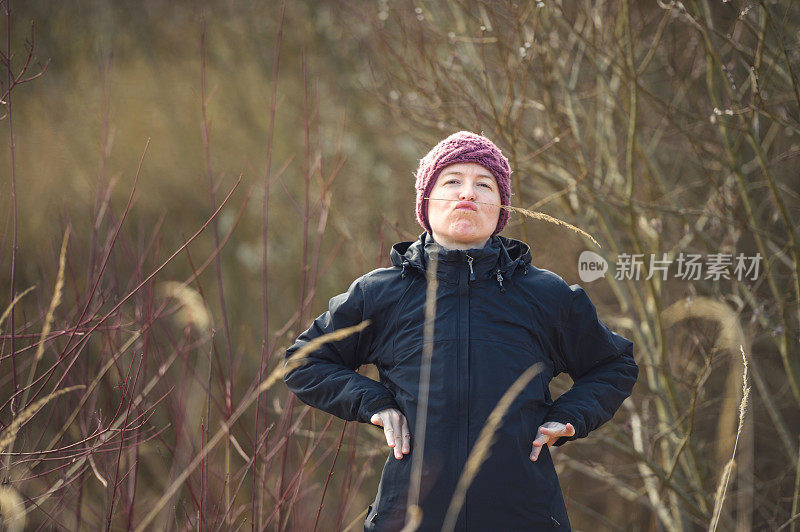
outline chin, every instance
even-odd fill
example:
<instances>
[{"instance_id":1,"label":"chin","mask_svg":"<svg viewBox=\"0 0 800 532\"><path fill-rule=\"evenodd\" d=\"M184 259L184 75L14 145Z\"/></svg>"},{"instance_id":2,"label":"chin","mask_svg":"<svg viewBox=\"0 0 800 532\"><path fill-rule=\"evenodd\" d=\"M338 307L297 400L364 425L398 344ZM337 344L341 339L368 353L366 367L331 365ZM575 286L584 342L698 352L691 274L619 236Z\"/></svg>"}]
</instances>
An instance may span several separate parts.
<instances>
[{"instance_id":1,"label":"chin","mask_svg":"<svg viewBox=\"0 0 800 532\"><path fill-rule=\"evenodd\" d=\"M479 229L474 222L467 220L459 220L454 223L450 225L450 234L454 236L472 237L476 236L479 231Z\"/></svg>"},{"instance_id":2,"label":"chin","mask_svg":"<svg viewBox=\"0 0 800 532\"><path fill-rule=\"evenodd\" d=\"M451 235L452 242L453 241L463 245L470 245L471 247L475 247L483 244L486 240L490 238L490 235L479 235L474 233L466 234L462 234L456 233Z\"/></svg>"}]
</instances>

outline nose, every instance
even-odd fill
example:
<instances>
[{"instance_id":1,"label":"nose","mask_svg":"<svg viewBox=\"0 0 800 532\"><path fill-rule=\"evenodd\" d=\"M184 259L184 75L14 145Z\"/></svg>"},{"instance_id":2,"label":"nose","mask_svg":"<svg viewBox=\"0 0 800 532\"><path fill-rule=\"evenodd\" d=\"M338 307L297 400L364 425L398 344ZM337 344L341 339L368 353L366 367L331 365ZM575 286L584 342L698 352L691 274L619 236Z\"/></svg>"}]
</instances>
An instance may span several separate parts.
<instances>
[{"instance_id":1,"label":"nose","mask_svg":"<svg viewBox=\"0 0 800 532\"><path fill-rule=\"evenodd\" d=\"M468 183L464 183L461 188L459 192L459 199L463 201L474 201L476 196L473 185Z\"/></svg>"}]
</instances>

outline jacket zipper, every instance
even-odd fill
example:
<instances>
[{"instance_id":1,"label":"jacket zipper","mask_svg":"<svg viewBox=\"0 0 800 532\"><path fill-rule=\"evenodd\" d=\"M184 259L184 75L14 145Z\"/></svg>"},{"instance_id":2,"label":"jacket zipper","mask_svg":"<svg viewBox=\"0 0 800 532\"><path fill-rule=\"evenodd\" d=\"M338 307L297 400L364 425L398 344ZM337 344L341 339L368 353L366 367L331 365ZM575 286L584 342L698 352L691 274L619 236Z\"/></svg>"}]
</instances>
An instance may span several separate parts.
<instances>
[{"instance_id":1,"label":"jacket zipper","mask_svg":"<svg viewBox=\"0 0 800 532\"><path fill-rule=\"evenodd\" d=\"M458 418L458 441L457 448L459 462L466 464L469 453L469 426L470 406L469 387L470 319L470 301L471 297L470 283L476 281L473 265L474 258L465 252L464 256L468 264L468 271L462 270L463 273L459 273L459 325L458 329L459 341L458 355L456 359L457 383L457 397L460 404L466 407L459 409ZM467 532L469 519L469 497L465 496L462 517L456 527L456 532Z\"/></svg>"},{"instance_id":2,"label":"jacket zipper","mask_svg":"<svg viewBox=\"0 0 800 532\"><path fill-rule=\"evenodd\" d=\"M466 258L468 262L470 273L469 279L470 281L474 281L476 280L473 269L473 262L474 258L465 253Z\"/></svg>"},{"instance_id":3,"label":"jacket zipper","mask_svg":"<svg viewBox=\"0 0 800 532\"><path fill-rule=\"evenodd\" d=\"M498 269L497 272L496 277L499 284L501 293L505 293L505 289L503 286L503 277L500 269Z\"/></svg>"}]
</instances>

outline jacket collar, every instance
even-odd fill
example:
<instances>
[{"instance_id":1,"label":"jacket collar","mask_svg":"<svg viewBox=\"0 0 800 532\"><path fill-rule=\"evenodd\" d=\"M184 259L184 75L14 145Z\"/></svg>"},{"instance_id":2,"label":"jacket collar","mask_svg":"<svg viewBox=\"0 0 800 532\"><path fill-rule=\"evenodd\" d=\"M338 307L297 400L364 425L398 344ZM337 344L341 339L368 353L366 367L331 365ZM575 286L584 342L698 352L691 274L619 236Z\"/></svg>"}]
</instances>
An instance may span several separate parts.
<instances>
[{"instance_id":1,"label":"jacket collar","mask_svg":"<svg viewBox=\"0 0 800 532\"><path fill-rule=\"evenodd\" d=\"M530 247L522 241L497 235L491 237L484 248L467 250L456 250L446 249L434 241L427 231L422 233L416 241L402 242L393 245L390 254L393 265L402 267L405 273L409 266L425 274L430 253L434 250L438 251L439 263L438 268L439 276L445 276L467 265L467 256L472 257L473 261L472 265L476 278L484 278L496 275L498 270L506 277L510 277L518 266L526 271L532 261L532 253Z\"/></svg>"}]
</instances>

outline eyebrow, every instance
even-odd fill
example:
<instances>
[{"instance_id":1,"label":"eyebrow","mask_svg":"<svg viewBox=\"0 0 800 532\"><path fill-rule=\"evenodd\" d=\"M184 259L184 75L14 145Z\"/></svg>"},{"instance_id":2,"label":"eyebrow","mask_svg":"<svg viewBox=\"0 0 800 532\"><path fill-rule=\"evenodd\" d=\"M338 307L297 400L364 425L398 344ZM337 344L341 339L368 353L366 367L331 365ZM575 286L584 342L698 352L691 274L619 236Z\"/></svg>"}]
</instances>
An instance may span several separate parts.
<instances>
[{"instance_id":1,"label":"eyebrow","mask_svg":"<svg viewBox=\"0 0 800 532\"><path fill-rule=\"evenodd\" d=\"M464 175L462 172L458 171L447 171L444 175L448 175L452 174L457 175ZM493 176L488 174L482 173L477 175L479 176L477 177L486 178L493 178Z\"/></svg>"}]
</instances>

